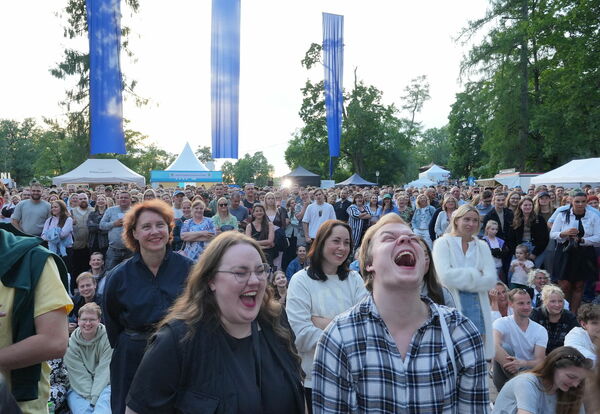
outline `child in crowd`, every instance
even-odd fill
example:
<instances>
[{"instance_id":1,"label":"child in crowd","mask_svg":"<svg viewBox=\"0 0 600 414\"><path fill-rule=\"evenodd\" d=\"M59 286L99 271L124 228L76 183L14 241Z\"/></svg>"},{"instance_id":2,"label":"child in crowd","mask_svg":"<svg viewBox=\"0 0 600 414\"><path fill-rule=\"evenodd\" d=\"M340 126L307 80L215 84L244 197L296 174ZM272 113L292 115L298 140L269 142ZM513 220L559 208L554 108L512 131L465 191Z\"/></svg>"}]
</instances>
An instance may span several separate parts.
<instances>
[{"instance_id":1,"label":"child in crowd","mask_svg":"<svg viewBox=\"0 0 600 414\"><path fill-rule=\"evenodd\" d=\"M489 220L486 224L483 238L487 243L490 248L494 261L498 277L498 280L504 280L502 272L502 264L503 248L506 242L502 239L495 236L497 235L499 226L497 222L493 220Z\"/></svg>"},{"instance_id":2,"label":"child in crowd","mask_svg":"<svg viewBox=\"0 0 600 414\"><path fill-rule=\"evenodd\" d=\"M528 246L521 244L515 248L515 258L510 265L510 272L511 276L509 285L511 289L517 288L526 289L528 282L528 274L534 267L534 263L527 259L529 252Z\"/></svg>"}]
</instances>

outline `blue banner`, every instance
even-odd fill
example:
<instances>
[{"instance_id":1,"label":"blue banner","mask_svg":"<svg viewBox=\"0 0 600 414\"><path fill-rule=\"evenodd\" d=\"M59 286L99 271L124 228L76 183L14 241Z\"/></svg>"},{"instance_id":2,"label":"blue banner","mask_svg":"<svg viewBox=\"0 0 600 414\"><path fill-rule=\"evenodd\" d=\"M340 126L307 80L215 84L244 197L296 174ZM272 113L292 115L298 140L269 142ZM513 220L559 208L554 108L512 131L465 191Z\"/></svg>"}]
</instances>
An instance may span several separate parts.
<instances>
[{"instance_id":1,"label":"blue banner","mask_svg":"<svg viewBox=\"0 0 600 414\"><path fill-rule=\"evenodd\" d=\"M329 153L330 157L339 157L341 136L343 103L342 77L343 75L343 16L326 13L323 13L323 47L324 69L325 73L324 80L327 128L328 132Z\"/></svg>"},{"instance_id":2,"label":"blue banner","mask_svg":"<svg viewBox=\"0 0 600 414\"><path fill-rule=\"evenodd\" d=\"M240 0L213 0L212 5L211 73L212 77L211 90L212 116L212 158L238 158L239 95L240 61Z\"/></svg>"},{"instance_id":3,"label":"blue banner","mask_svg":"<svg viewBox=\"0 0 600 414\"><path fill-rule=\"evenodd\" d=\"M86 0L89 34L90 54L90 150L90 154L109 153L126 154L123 127L122 94L122 77L120 69L120 41L121 35L120 14L120 0Z\"/></svg>"}]
</instances>

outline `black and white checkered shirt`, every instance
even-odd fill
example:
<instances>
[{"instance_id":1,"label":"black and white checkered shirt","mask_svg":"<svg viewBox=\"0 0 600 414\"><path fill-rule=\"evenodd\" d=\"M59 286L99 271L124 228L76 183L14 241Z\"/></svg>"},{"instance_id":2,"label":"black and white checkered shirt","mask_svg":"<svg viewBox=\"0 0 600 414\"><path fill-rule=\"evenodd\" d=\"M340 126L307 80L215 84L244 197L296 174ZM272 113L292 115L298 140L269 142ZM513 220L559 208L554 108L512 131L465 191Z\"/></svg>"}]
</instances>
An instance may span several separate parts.
<instances>
[{"instance_id":1,"label":"black and white checkered shirt","mask_svg":"<svg viewBox=\"0 0 600 414\"><path fill-rule=\"evenodd\" d=\"M437 307L426 297L421 298L430 306L430 317L414 334L407 354L403 361L393 338L381 318L371 295L348 311L336 317L324 332L317 346L313 369L313 413L391 413L480 414L489 412L489 396L486 365L482 339L474 325L457 310L441 306ZM440 315L445 318L453 345L457 372L456 378L439 322Z\"/></svg>"}]
</instances>

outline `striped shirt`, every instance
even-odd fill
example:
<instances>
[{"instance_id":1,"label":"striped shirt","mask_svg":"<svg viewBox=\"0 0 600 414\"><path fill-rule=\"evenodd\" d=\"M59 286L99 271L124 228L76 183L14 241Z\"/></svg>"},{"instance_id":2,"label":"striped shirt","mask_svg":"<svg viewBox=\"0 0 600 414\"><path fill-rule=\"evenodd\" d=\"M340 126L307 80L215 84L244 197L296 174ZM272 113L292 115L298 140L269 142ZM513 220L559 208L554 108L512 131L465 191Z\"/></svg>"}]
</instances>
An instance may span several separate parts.
<instances>
[{"instance_id":1,"label":"striped shirt","mask_svg":"<svg viewBox=\"0 0 600 414\"><path fill-rule=\"evenodd\" d=\"M430 306L430 317L414 334L407 354L403 360L394 341L379 313L371 295L348 311L336 317L324 332L317 346L313 368L313 410L314 414L359 412L378 413L423 413L442 414L489 413L489 397L486 367L482 339L474 325L458 311L442 306L435 307L432 301L425 297L420 298ZM445 318L454 347L456 375L445 343L439 321L440 314Z\"/></svg>"}]
</instances>

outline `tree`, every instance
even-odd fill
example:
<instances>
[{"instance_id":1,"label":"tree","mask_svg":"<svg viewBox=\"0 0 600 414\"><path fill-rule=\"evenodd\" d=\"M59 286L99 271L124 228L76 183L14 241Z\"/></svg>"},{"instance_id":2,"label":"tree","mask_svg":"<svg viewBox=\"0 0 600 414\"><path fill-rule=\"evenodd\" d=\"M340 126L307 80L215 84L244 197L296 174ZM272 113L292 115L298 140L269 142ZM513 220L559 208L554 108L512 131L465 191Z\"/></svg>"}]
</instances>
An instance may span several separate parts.
<instances>
[{"instance_id":1,"label":"tree","mask_svg":"<svg viewBox=\"0 0 600 414\"><path fill-rule=\"evenodd\" d=\"M201 146L199 145L195 152L196 157L198 158L200 162L205 163L214 161L214 159L212 156L212 152L210 147L208 146Z\"/></svg>"},{"instance_id":2,"label":"tree","mask_svg":"<svg viewBox=\"0 0 600 414\"><path fill-rule=\"evenodd\" d=\"M472 95L469 99L459 94L456 99L465 116L472 118L472 114L477 113L477 127L483 138L481 157L470 166L475 170L488 173L493 169L525 165L524 169L538 171L556 167L576 157L587 157L600 155L599 139L597 132L600 121L600 74L597 69L600 64L600 22L598 15L600 8L598 1L557 0L501 0L492 2L484 18L470 22L461 35L466 38L485 31L483 39L470 50L462 65L463 76L478 76L468 84L465 93ZM482 106L469 106L471 114L467 116L464 109L469 100ZM461 156L452 154L456 160Z\"/></svg>"},{"instance_id":3,"label":"tree","mask_svg":"<svg viewBox=\"0 0 600 414\"><path fill-rule=\"evenodd\" d=\"M411 155L412 144L409 135L410 121L400 118L396 105L383 105L382 100L383 93L375 87L358 80L355 69L355 80L350 91L344 93L343 117L340 156L336 161L333 178L337 181L346 179L353 171L372 181L376 181L375 171L380 171L380 182L398 182L408 178L408 172L414 165ZM309 78L301 90L303 99L299 114L304 125L293 134L285 153L285 158L289 167L293 169L301 165L323 177L329 177L329 163L325 106L323 82L312 82ZM313 43L302 61L302 65L308 70L321 61L321 46Z\"/></svg>"},{"instance_id":4,"label":"tree","mask_svg":"<svg viewBox=\"0 0 600 414\"><path fill-rule=\"evenodd\" d=\"M408 131L409 137L413 138L417 131L415 127L416 123L415 119L417 114L421 111L425 102L430 99L429 90L429 85L426 75L421 75L411 80L410 84L404 89L405 93L402 97L403 104L401 108L409 113L410 122L409 120Z\"/></svg>"},{"instance_id":5,"label":"tree","mask_svg":"<svg viewBox=\"0 0 600 414\"><path fill-rule=\"evenodd\" d=\"M258 186L266 186L272 179L274 167L270 165L262 152L257 152L253 155L245 154L244 157L239 159L234 163L227 161L223 164L221 168L223 175L223 180L225 183L243 185L246 183L253 183Z\"/></svg>"},{"instance_id":6,"label":"tree","mask_svg":"<svg viewBox=\"0 0 600 414\"><path fill-rule=\"evenodd\" d=\"M22 123L12 120L0 120L0 154L2 154L2 161L0 161L0 169L4 172L10 172L12 178L21 185L28 183L34 176L35 172L33 166L36 157L37 151L34 145L36 137L40 134L40 129L32 118L27 118Z\"/></svg>"},{"instance_id":7,"label":"tree","mask_svg":"<svg viewBox=\"0 0 600 414\"><path fill-rule=\"evenodd\" d=\"M418 165L425 165L432 162L438 165L448 166L450 154L450 144L449 131L447 126L440 128L432 128L425 130L415 144L414 153Z\"/></svg>"}]
</instances>

